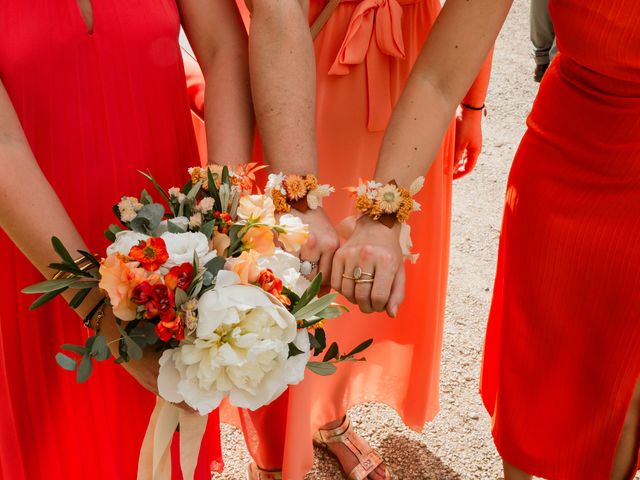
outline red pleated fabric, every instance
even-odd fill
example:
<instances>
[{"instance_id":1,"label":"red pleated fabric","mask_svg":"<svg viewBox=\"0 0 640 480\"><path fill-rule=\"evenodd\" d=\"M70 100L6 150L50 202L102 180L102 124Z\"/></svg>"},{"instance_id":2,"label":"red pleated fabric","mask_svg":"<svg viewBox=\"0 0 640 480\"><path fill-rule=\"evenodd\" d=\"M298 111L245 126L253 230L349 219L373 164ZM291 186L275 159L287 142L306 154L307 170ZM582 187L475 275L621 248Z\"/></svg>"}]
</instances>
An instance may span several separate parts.
<instances>
[{"instance_id":1,"label":"red pleated fabric","mask_svg":"<svg viewBox=\"0 0 640 480\"><path fill-rule=\"evenodd\" d=\"M137 195L150 185L135 170L151 170L162 185L181 184L187 167L199 161L185 89L185 79L178 41L179 17L174 0L93 0L95 24L93 34L89 34L74 0L0 1L0 78L8 92L38 162L91 249L101 251L108 245L101 232L113 219L111 207L123 195ZM133 479L136 475L138 453L155 398L134 381L118 366L101 363L87 384L77 385L73 375L57 367L54 357L62 342L82 343L87 334L78 317L60 300L32 313L27 309L33 298L18 293L22 287L42 280L39 274L13 245L4 233L0 233L0 264L3 272L0 293L0 479L12 480L59 479ZM209 463L220 458L217 415L211 416L197 477L210 479ZM47 212L35 212L24 221L35 222ZM24 185L24 195L29 196L29 185Z\"/></svg>"},{"instance_id":2,"label":"red pleated fabric","mask_svg":"<svg viewBox=\"0 0 640 480\"><path fill-rule=\"evenodd\" d=\"M640 373L640 3L634 0L552 0L550 4L560 53L543 80L509 177L494 296L487 333L481 388L483 400L493 419L493 433L499 453L511 464L534 475L553 480L609 479L614 454L631 397Z\"/></svg>"}]
</instances>

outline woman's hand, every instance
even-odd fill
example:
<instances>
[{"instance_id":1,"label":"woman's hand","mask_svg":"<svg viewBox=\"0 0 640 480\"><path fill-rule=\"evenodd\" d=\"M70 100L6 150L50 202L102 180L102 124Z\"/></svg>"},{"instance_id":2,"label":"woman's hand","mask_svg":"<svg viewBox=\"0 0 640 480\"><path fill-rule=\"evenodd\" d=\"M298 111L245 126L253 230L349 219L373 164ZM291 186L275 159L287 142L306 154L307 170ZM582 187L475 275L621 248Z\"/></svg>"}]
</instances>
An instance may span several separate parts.
<instances>
[{"instance_id":1,"label":"woman's hand","mask_svg":"<svg viewBox=\"0 0 640 480\"><path fill-rule=\"evenodd\" d=\"M482 123L483 110L473 110L462 107L459 107L456 117L455 149L453 178L458 179L463 177L472 171L476 164L482 149Z\"/></svg>"},{"instance_id":2,"label":"woman's hand","mask_svg":"<svg viewBox=\"0 0 640 480\"><path fill-rule=\"evenodd\" d=\"M332 272L332 287L343 295L351 302L358 305L363 313L380 312L386 310L391 317L395 317L404 297L404 276L403 257L399 241L400 225L396 224L390 229L381 223L362 216L357 222L354 232L345 244L335 253ZM352 278L358 276L357 267L362 271L360 279Z\"/></svg>"},{"instance_id":3,"label":"woman's hand","mask_svg":"<svg viewBox=\"0 0 640 480\"><path fill-rule=\"evenodd\" d=\"M308 224L310 234L307 241L300 250L300 257L301 261L309 261L318 266L311 271L310 277L315 276L318 272L322 273L323 277L322 285L328 287L331 281L331 274L333 259L334 255L340 244L339 237L334 228L331 222L322 208L318 208L304 213L292 209L291 214L298 216L305 224Z\"/></svg>"}]
</instances>

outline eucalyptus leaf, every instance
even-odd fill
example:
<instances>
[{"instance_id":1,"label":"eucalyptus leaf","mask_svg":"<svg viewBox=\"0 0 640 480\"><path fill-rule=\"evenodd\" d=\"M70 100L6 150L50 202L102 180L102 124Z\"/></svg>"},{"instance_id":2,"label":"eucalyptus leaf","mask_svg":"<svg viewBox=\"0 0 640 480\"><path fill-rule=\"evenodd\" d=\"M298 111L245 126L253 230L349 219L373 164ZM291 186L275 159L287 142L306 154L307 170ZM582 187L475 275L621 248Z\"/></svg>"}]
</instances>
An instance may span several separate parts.
<instances>
[{"instance_id":1,"label":"eucalyptus leaf","mask_svg":"<svg viewBox=\"0 0 640 480\"><path fill-rule=\"evenodd\" d=\"M200 228L200 232L207 236L208 239L212 239L213 231L215 227L215 222L216 221L212 220L203 224Z\"/></svg>"},{"instance_id":2,"label":"eucalyptus leaf","mask_svg":"<svg viewBox=\"0 0 640 480\"><path fill-rule=\"evenodd\" d=\"M203 274L202 284L205 286L211 286L215 278L213 274L207 270L205 270ZM197 297L197 293L195 293L195 288L194 291L193 295Z\"/></svg>"},{"instance_id":3,"label":"eucalyptus leaf","mask_svg":"<svg viewBox=\"0 0 640 480\"><path fill-rule=\"evenodd\" d=\"M85 355L87 350L84 346L72 344L64 344L59 347L63 350L70 351L75 353L79 355Z\"/></svg>"},{"instance_id":4,"label":"eucalyptus leaf","mask_svg":"<svg viewBox=\"0 0 640 480\"><path fill-rule=\"evenodd\" d=\"M132 229L139 233L149 234L155 230L162 220L165 213L164 207L160 204L155 203L143 206L141 210L137 212L136 216L130 223Z\"/></svg>"},{"instance_id":5,"label":"eucalyptus leaf","mask_svg":"<svg viewBox=\"0 0 640 480\"><path fill-rule=\"evenodd\" d=\"M215 278L216 278L219 271L223 269L226 262L225 258L220 256L216 256L204 265L205 269Z\"/></svg>"},{"instance_id":6,"label":"eucalyptus leaf","mask_svg":"<svg viewBox=\"0 0 640 480\"><path fill-rule=\"evenodd\" d=\"M331 363L317 362L310 361L306 365L308 369L317 374L322 376L326 376L334 374L337 370L335 365Z\"/></svg>"},{"instance_id":7,"label":"eucalyptus leaf","mask_svg":"<svg viewBox=\"0 0 640 480\"><path fill-rule=\"evenodd\" d=\"M75 371L77 367L77 361L63 353L60 352L56 354L55 359L59 366L66 370L71 371Z\"/></svg>"},{"instance_id":8,"label":"eucalyptus leaf","mask_svg":"<svg viewBox=\"0 0 640 480\"><path fill-rule=\"evenodd\" d=\"M176 308L178 308L189 300L189 298L186 292L180 288L176 288L175 293L175 302Z\"/></svg>"},{"instance_id":9,"label":"eucalyptus leaf","mask_svg":"<svg viewBox=\"0 0 640 480\"><path fill-rule=\"evenodd\" d=\"M93 343L91 347L91 355L96 356L97 356L102 352L104 352L104 349L108 350L107 342L106 338L102 335L96 335Z\"/></svg>"},{"instance_id":10,"label":"eucalyptus leaf","mask_svg":"<svg viewBox=\"0 0 640 480\"><path fill-rule=\"evenodd\" d=\"M128 359L136 360L140 360L143 355L143 351L140 347L127 333L116 321L116 326L122 337L122 339L126 348L126 352Z\"/></svg>"},{"instance_id":11,"label":"eucalyptus leaf","mask_svg":"<svg viewBox=\"0 0 640 480\"><path fill-rule=\"evenodd\" d=\"M143 205L147 205L153 203L153 199L146 189L144 189L141 193L140 197L140 201Z\"/></svg>"},{"instance_id":12,"label":"eucalyptus leaf","mask_svg":"<svg viewBox=\"0 0 640 480\"><path fill-rule=\"evenodd\" d=\"M181 226L178 225L170 220L167 221L167 226L168 232L173 233L186 233L187 230Z\"/></svg>"},{"instance_id":13,"label":"eucalyptus leaf","mask_svg":"<svg viewBox=\"0 0 640 480\"><path fill-rule=\"evenodd\" d=\"M310 303L304 307L300 309L294 313L296 320L300 320L309 319L319 312L323 310L333 303L337 295L338 294L333 293L324 296Z\"/></svg>"},{"instance_id":14,"label":"eucalyptus leaf","mask_svg":"<svg viewBox=\"0 0 640 480\"><path fill-rule=\"evenodd\" d=\"M80 384L85 382L90 376L93 368L93 364L90 356L86 355L82 357L82 359L76 373L76 381Z\"/></svg>"}]
</instances>

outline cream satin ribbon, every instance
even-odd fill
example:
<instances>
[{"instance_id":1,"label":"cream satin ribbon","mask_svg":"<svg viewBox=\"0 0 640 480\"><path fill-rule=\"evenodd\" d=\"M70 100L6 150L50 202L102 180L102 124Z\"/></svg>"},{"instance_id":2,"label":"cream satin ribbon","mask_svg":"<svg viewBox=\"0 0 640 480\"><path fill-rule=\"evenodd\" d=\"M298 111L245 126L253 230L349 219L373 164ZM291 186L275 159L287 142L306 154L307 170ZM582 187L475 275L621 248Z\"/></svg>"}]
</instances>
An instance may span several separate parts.
<instances>
[{"instance_id":1,"label":"cream satin ribbon","mask_svg":"<svg viewBox=\"0 0 640 480\"><path fill-rule=\"evenodd\" d=\"M150 419L140 453L137 480L171 480L171 445L173 436L178 425L180 429L180 464L184 480L193 480L198 460L201 443L205 433L208 416L202 416L196 413L190 413L158 397Z\"/></svg>"}]
</instances>

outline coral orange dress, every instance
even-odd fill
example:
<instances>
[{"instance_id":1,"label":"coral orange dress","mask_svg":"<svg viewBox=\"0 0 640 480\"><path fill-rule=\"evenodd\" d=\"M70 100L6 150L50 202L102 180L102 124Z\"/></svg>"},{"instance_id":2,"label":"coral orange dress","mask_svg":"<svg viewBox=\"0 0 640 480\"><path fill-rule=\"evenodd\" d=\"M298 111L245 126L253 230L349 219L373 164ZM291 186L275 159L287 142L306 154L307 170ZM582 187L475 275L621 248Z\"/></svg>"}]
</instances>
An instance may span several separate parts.
<instances>
[{"instance_id":1,"label":"coral orange dress","mask_svg":"<svg viewBox=\"0 0 640 480\"><path fill-rule=\"evenodd\" d=\"M108 245L101 232L114 219L110 208L123 195L137 195L150 185L135 170L151 170L162 185L172 186L184 178L186 168L198 161L185 87L185 79L178 42L179 16L175 0L106 1L94 0L95 31L89 35L75 0L0 1L0 78L7 91L38 163L90 248L100 252ZM87 384L77 385L74 376L57 366L54 357L61 344L83 342L87 334L79 318L61 300L30 313L27 308L35 298L18 293L22 287L42 280L39 274L2 231L0 235L0 262L3 271L0 301L0 480L78 480L87 478L128 480L136 478L138 454L155 397L139 386L121 367L108 363L100 364ZM220 459L216 417L211 416L209 441L202 447L198 478L210 479L209 462ZM45 212L35 212L25 221L36 222ZM24 195L29 196L29 185L24 186Z\"/></svg>"},{"instance_id":2,"label":"coral orange dress","mask_svg":"<svg viewBox=\"0 0 640 480\"><path fill-rule=\"evenodd\" d=\"M493 303L487 331L481 389L485 405L493 418L493 433L498 450L507 462L529 473L552 480L599 480L608 478L628 406L640 372L640 7L638 0L551 0L550 8L560 53L545 75L528 121L528 129L517 152L509 179Z\"/></svg>"},{"instance_id":3,"label":"coral orange dress","mask_svg":"<svg viewBox=\"0 0 640 480\"><path fill-rule=\"evenodd\" d=\"M447 133L418 199L424 210L411 218L414 251L423 253L417 264L407 268L407 295L397 318L391 319L384 314L365 315L355 311L327 325L327 338L338 340L346 350L371 336L376 341L366 352L366 363L340 364L337 375L321 377L309 372L301 384L290 388L288 403L283 399L257 412L241 412L242 424L252 456L262 468L283 468L284 478L301 479L310 468L313 460L312 435L321 425L341 417L350 406L369 401L382 402L394 408L408 426L419 431L439 412L438 391L441 348L448 268L454 131L453 126ZM331 183L338 189L324 204L335 224L356 212L344 187L357 185L358 178L373 178L384 130L420 50L441 7L438 0L346 0L339 5L315 41L317 69L317 134L319 154L319 177L323 183ZM313 22L325 4L326 0L312 0L310 17ZM284 427L285 446L279 446ZM238 419L231 416L224 419L237 423Z\"/></svg>"}]
</instances>

